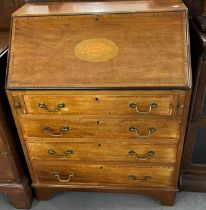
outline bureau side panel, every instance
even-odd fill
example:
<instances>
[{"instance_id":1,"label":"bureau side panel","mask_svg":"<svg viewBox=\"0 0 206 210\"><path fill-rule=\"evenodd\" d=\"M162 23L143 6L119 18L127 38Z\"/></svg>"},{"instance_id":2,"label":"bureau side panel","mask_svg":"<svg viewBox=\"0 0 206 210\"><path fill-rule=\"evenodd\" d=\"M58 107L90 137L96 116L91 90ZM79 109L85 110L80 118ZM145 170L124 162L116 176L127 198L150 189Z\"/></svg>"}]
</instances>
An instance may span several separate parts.
<instances>
[{"instance_id":1,"label":"bureau side panel","mask_svg":"<svg viewBox=\"0 0 206 210\"><path fill-rule=\"evenodd\" d=\"M185 137L187 122L189 109L190 103L191 94L191 90L187 90L185 95L180 96L181 102L179 102L183 104L184 108L182 109L178 108L182 111L183 110L182 124L181 128L180 137L180 141L178 146L177 157L177 162L175 172L175 177L174 182L177 187L178 185L178 184L180 173L180 169L182 158L183 147L184 145Z\"/></svg>"},{"instance_id":2,"label":"bureau side panel","mask_svg":"<svg viewBox=\"0 0 206 210\"><path fill-rule=\"evenodd\" d=\"M30 162L26 147L23 136L21 128L18 117L18 114L22 113L19 109L21 106L19 101L21 96L19 96L21 95L14 92L8 91L7 90L7 95L12 112L17 129L21 143L26 160L27 164L32 180L35 180L33 170L31 165Z\"/></svg>"}]
</instances>

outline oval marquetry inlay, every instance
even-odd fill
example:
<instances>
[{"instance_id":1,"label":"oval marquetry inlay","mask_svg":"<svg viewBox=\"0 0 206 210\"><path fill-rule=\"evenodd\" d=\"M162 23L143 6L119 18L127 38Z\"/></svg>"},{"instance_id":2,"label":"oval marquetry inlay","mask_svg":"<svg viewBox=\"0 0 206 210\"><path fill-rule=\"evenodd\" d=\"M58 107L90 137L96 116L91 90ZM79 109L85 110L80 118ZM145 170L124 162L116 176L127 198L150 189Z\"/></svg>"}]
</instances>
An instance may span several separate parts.
<instances>
[{"instance_id":1,"label":"oval marquetry inlay","mask_svg":"<svg viewBox=\"0 0 206 210\"><path fill-rule=\"evenodd\" d=\"M76 45L74 49L74 53L76 57L82 60L90 62L102 62L110 60L116 56L118 52L118 47L113 41L106 39L100 38L102 39L88 39L81 42Z\"/></svg>"}]
</instances>

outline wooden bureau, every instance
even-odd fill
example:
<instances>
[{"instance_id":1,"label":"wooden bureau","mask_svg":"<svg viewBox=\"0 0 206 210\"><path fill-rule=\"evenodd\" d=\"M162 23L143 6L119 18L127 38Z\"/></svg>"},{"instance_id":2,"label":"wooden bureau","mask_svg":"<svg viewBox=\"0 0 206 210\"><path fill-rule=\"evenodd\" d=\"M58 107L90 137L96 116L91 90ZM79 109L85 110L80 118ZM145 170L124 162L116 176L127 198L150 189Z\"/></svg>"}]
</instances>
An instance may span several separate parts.
<instances>
[{"instance_id":1,"label":"wooden bureau","mask_svg":"<svg viewBox=\"0 0 206 210\"><path fill-rule=\"evenodd\" d=\"M25 5L13 14L9 63L7 78L7 93L16 123L36 194L38 199L47 199L53 192L69 190L140 193L152 196L157 199L163 204L172 205L175 200L175 195L178 188L179 171L190 97L191 80L187 18L187 10L182 2L178 0L168 1L154 1L145 1L78 3L31 3Z\"/></svg>"}]
</instances>

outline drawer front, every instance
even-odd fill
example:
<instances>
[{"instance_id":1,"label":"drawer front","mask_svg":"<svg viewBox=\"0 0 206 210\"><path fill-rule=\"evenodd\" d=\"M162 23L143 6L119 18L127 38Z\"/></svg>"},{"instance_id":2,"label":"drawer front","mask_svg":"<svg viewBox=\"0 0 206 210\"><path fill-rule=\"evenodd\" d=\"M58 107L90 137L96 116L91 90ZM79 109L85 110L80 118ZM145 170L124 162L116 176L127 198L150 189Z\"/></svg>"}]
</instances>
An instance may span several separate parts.
<instances>
[{"instance_id":1,"label":"drawer front","mask_svg":"<svg viewBox=\"0 0 206 210\"><path fill-rule=\"evenodd\" d=\"M9 158L6 153L1 153L0 151L0 182L10 182L15 181L15 176L12 169L12 165Z\"/></svg>"},{"instance_id":2,"label":"drawer front","mask_svg":"<svg viewBox=\"0 0 206 210\"><path fill-rule=\"evenodd\" d=\"M43 142L27 141L27 146L29 154L31 159L36 160L58 160L77 161L110 161L133 162L144 162L175 163L176 159L176 145L151 145L136 143L131 144L125 143L116 143L112 142L102 143L82 143L52 142Z\"/></svg>"},{"instance_id":3,"label":"drawer front","mask_svg":"<svg viewBox=\"0 0 206 210\"><path fill-rule=\"evenodd\" d=\"M143 140L156 139L160 140L171 139L178 139L180 130L180 122L175 120L139 120L117 119L107 119L103 118L99 119L79 118L71 118L66 120L52 119L46 119L42 120L36 119L20 119L23 131L25 138L29 137L50 138L89 138L103 138L120 139L127 140L125 139Z\"/></svg>"},{"instance_id":4,"label":"drawer front","mask_svg":"<svg viewBox=\"0 0 206 210\"><path fill-rule=\"evenodd\" d=\"M100 115L144 115L160 115L167 116L175 114L177 106L174 101L174 95L151 95L153 94L145 95L138 95L140 96L133 95L125 96L123 94L119 95L61 95L23 95L27 113L32 114L65 114Z\"/></svg>"},{"instance_id":5,"label":"drawer front","mask_svg":"<svg viewBox=\"0 0 206 210\"><path fill-rule=\"evenodd\" d=\"M97 185L101 184L102 185L106 184L128 186L133 186L166 187L171 186L173 181L174 172L174 168L157 166L153 167L139 167L136 165L132 166L118 165L108 165L94 164L90 165L84 164L69 164L63 160L61 163L43 164L35 164L34 169L36 176L37 182L42 183L62 185L78 184L85 185Z\"/></svg>"}]
</instances>

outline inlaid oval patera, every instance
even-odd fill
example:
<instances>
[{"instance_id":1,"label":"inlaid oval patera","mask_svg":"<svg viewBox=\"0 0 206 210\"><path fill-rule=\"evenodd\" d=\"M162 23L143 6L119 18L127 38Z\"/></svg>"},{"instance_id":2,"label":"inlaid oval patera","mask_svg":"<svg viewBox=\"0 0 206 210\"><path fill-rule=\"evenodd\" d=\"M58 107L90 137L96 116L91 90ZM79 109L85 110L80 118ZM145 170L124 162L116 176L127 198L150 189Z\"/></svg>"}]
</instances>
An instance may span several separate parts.
<instances>
[{"instance_id":1,"label":"inlaid oval patera","mask_svg":"<svg viewBox=\"0 0 206 210\"><path fill-rule=\"evenodd\" d=\"M110 60L115 57L118 53L118 46L112 41L107 39L101 38L96 39L92 38L94 39L88 39L81 42L76 45L74 49L74 53L76 57L82 60L89 62L102 62Z\"/></svg>"}]
</instances>

